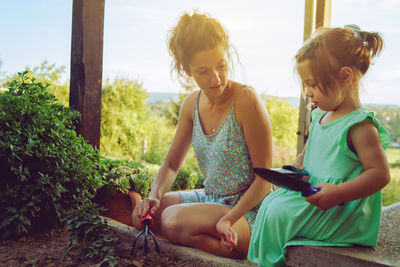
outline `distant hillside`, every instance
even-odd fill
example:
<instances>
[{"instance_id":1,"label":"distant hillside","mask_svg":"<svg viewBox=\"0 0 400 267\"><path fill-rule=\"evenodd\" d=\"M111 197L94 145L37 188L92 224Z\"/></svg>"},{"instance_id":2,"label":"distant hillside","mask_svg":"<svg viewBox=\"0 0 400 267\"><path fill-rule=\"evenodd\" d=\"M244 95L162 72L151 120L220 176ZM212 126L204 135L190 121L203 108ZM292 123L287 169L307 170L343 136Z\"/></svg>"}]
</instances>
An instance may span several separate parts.
<instances>
[{"instance_id":1,"label":"distant hillside","mask_svg":"<svg viewBox=\"0 0 400 267\"><path fill-rule=\"evenodd\" d=\"M145 101L146 103L162 101L163 102L169 102L171 99L175 101L179 100L179 93L169 92L146 92L150 95L149 96Z\"/></svg>"},{"instance_id":2,"label":"distant hillside","mask_svg":"<svg viewBox=\"0 0 400 267\"><path fill-rule=\"evenodd\" d=\"M150 95L149 96L145 101L147 103L152 103L160 101L163 102L169 102L170 100L171 99L175 101L179 100L179 93L171 92L146 92ZM300 99L295 97L283 97L280 99L285 100L291 103L296 107L298 107L300 103Z\"/></svg>"},{"instance_id":3,"label":"distant hillside","mask_svg":"<svg viewBox=\"0 0 400 267\"><path fill-rule=\"evenodd\" d=\"M150 95L149 96L145 101L147 103L160 101L165 102L169 102L171 98L175 101L179 100L179 93L171 92L146 92ZM300 98L296 97L280 97L280 99L285 100L291 103L296 107L299 107L300 103ZM364 105L372 107L384 107L399 108L400 106L392 104L386 104L388 105L382 104L375 104L367 103Z\"/></svg>"},{"instance_id":4,"label":"distant hillside","mask_svg":"<svg viewBox=\"0 0 400 267\"><path fill-rule=\"evenodd\" d=\"M289 102L296 107L299 107L300 103L300 98L294 97L280 97L280 99L284 100Z\"/></svg>"}]
</instances>

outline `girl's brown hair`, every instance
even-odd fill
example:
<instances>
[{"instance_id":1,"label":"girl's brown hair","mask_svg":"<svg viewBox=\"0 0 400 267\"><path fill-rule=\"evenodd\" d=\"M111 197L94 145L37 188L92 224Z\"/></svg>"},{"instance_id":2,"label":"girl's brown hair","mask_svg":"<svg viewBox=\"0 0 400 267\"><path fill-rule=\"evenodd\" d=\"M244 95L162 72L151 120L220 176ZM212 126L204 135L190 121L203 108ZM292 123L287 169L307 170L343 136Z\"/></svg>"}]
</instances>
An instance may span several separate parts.
<instances>
[{"instance_id":1,"label":"girl's brown hair","mask_svg":"<svg viewBox=\"0 0 400 267\"><path fill-rule=\"evenodd\" d=\"M295 55L296 65L306 59L311 59L312 68L312 72L318 86L322 93L326 94L328 88L332 88L332 86L337 80L339 72L342 67L351 67L360 78L367 72L371 63L371 59L380 53L383 47L383 39L379 33L375 33L351 29L345 27L343 28L318 28L315 32L304 44ZM348 25L352 27L357 25Z\"/></svg>"},{"instance_id":2,"label":"girl's brown hair","mask_svg":"<svg viewBox=\"0 0 400 267\"><path fill-rule=\"evenodd\" d=\"M222 45L228 53L230 47L228 35L220 23L215 19L206 14L202 14L195 10L192 14L185 12L180 18L178 22L168 33L168 47L170 55L173 57L172 70L176 70L179 76L185 77L185 70L188 70L191 58L196 53L200 51L213 48L218 45Z\"/></svg>"}]
</instances>

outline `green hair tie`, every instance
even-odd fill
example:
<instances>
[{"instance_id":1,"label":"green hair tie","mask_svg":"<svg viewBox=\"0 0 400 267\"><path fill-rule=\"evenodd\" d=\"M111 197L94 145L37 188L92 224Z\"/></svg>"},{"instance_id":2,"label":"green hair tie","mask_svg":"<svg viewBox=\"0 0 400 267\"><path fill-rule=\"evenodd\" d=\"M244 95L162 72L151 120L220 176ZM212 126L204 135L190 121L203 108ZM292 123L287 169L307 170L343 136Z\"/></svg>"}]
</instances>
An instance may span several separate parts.
<instances>
[{"instance_id":1,"label":"green hair tie","mask_svg":"<svg viewBox=\"0 0 400 267\"><path fill-rule=\"evenodd\" d=\"M362 41L362 45L365 46L366 46L368 45L368 41L366 40L367 36L367 33L361 30L359 26L355 24L348 24L350 25L346 25L343 27L352 30L356 38Z\"/></svg>"}]
</instances>

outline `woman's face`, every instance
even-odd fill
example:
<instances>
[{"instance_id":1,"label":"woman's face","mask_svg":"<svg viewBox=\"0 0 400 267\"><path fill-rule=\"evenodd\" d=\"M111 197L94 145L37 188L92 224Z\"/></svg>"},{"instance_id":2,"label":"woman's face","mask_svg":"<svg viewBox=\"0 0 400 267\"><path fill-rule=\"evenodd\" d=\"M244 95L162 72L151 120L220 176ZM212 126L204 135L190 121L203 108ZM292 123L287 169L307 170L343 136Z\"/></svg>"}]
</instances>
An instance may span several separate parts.
<instances>
[{"instance_id":1,"label":"woman's face","mask_svg":"<svg viewBox=\"0 0 400 267\"><path fill-rule=\"evenodd\" d=\"M226 50L223 46L219 45L213 48L201 51L194 54L191 61L189 65L189 74L195 81L200 88L206 93L210 95L220 95L224 90L227 84L228 80L228 55Z\"/></svg>"}]
</instances>

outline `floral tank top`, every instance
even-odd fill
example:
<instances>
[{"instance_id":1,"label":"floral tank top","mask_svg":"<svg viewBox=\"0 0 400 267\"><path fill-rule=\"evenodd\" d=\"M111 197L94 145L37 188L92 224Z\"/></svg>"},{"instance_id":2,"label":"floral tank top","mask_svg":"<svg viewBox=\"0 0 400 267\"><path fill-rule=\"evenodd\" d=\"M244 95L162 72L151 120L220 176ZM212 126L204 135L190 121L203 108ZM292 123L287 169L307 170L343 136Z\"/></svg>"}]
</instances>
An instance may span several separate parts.
<instances>
[{"instance_id":1,"label":"floral tank top","mask_svg":"<svg viewBox=\"0 0 400 267\"><path fill-rule=\"evenodd\" d=\"M205 178L203 183L206 195L212 195L214 199L224 197L228 197L230 204L235 204L249 187L254 179L254 174L252 171L252 165L246 141L242 130L236 120L233 101L227 116L218 130L214 133L210 135L204 134L199 115L198 103L200 92L198 93L193 113L193 132L192 136L193 142L193 148L202 174Z\"/></svg>"}]
</instances>

